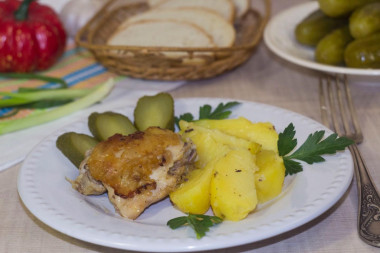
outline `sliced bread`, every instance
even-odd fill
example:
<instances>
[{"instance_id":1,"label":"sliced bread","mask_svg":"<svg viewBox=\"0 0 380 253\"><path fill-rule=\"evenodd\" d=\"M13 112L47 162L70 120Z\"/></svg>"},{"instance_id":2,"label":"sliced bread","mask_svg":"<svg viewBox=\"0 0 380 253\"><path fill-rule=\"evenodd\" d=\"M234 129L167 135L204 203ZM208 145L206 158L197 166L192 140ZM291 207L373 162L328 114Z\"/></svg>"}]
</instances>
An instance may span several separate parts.
<instances>
[{"instance_id":1,"label":"sliced bread","mask_svg":"<svg viewBox=\"0 0 380 253\"><path fill-rule=\"evenodd\" d=\"M155 8L166 9L170 9L182 7L200 7L216 11L228 21L232 23L233 23L234 19L235 11L235 7L232 1L233 0L219 0L215 1L209 0L167 0L155 6Z\"/></svg>"},{"instance_id":2,"label":"sliced bread","mask_svg":"<svg viewBox=\"0 0 380 253\"><path fill-rule=\"evenodd\" d=\"M215 44L219 47L229 47L233 45L235 38L235 31L232 25L224 19L218 14L214 12L207 9L195 7L182 7L184 8L172 9L153 9L150 11L132 17L124 22L121 27L127 26L131 23L146 20L163 20L180 21L191 23L203 28L212 38Z\"/></svg>"},{"instance_id":3,"label":"sliced bread","mask_svg":"<svg viewBox=\"0 0 380 253\"><path fill-rule=\"evenodd\" d=\"M167 0L148 0L148 2L149 6L153 7Z\"/></svg>"},{"instance_id":4,"label":"sliced bread","mask_svg":"<svg viewBox=\"0 0 380 253\"><path fill-rule=\"evenodd\" d=\"M233 2L235 6L235 19L241 18L249 9L250 7L250 0L233 0Z\"/></svg>"},{"instance_id":5,"label":"sliced bread","mask_svg":"<svg viewBox=\"0 0 380 253\"><path fill-rule=\"evenodd\" d=\"M190 48L195 47L215 47L211 37L200 28L188 22L184 22L165 20L146 20L142 21L138 21L119 28L110 38L107 44L112 45L152 47L186 47ZM173 57L177 57L184 54L180 52L168 52L164 54Z\"/></svg>"}]
</instances>

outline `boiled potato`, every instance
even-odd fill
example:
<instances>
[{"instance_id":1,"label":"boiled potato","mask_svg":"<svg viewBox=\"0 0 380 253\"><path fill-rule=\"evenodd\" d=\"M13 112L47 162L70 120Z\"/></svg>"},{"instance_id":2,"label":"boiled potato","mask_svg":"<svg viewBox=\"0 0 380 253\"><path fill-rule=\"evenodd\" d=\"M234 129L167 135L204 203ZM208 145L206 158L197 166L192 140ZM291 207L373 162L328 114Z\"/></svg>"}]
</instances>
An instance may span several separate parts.
<instances>
[{"instance_id":1,"label":"boiled potato","mask_svg":"<svg viewBox=\"0 0 380 253\"><path fill-rule=\"evenodd\" d=\"M181 121L180 123L181 131L188 132L194 132L197 134L209 135L212 139L221 144L227 145L233 148L234 147L244 148L249 150L252 154L256 154L261 148L261 145L257 143L244 139L236 137L232 135L224 133L221 131L217 129L209 129L205 127L197 125L193 122L191 122Z\"/></svg>"},{"instance_id":2,"label":"boiled potato","mask_svg":"<svg viewBox=\"0 0 380 253\"><path fill-rule=\"evenodd\" d=\"M220 159L215 159L207 164L204 168L195 170L190 173L188 177L188 180L181 184L178 189L170 193L170 199L175 206L180 210L185 213L199 214L203 214L209 210L210 206L210 184L213 173L215 162Z\"/></svg>"},{"instance_id":3,"label":"boiled potato","mask_svg":"<svg viewBox=\"0 0 380 253\"><path fill-rule=\"evenodd\" d=\"M253 154L255 154L261 149L261 145L253 142L224 133L216 129L210 129L202 127L197 125L192 122L180 121L180 127L182 136L185 141L189 139L195 144L197 151L199 157L196 163L197 168L202 168L210 161L219 156L220 153L225 153L225 148L242 148L248 150Z\"/></svg>"},{"instance_id":4,"label":"boiled potato","mask_svg":"<svg viewBox=\"0 0 380 253\"><path fill-rule=\"evenodd\" d=\"M258 202L255 185L255 172L257 168L254 162L253 156L247 149L235 149L237 150L232 150L216 162L213 175L211 179L210 190L210 197L211 205L214 215L226 220L237 221L244 219L248 214L254 210Z\"/></svg>"},{"instance_id":5,"label":"boiled potato","mask_svg":"<svg viewBox=\"0 0 380 253\"><path fill-rule=\"evenodd\" d=\"M205 127L211 129L216 129L221 131L227 134L231 135L257 143L261 145L263 149L271 150L278 153L277 143L278 139L278 135L273 125L269 122L265 122L253 123L244 117L240 117L236 119L214 120L201 120L194 122L196 125Z\"/></svg>"},{"instance_id":6,"label":"boiled potato","mask_svg":"<svg viewBox=\"0 0 380 253\"><path fill-rule=\"evenodd\" d=\"M285 176L285 167L283 161L281 157L273 151L261 150L256 156L256 163L259 169L259 170L255 172L255 182L258 200L259 203L263 203L268 201L276 197L281 193Z\"/></svg>"}]
</instances>

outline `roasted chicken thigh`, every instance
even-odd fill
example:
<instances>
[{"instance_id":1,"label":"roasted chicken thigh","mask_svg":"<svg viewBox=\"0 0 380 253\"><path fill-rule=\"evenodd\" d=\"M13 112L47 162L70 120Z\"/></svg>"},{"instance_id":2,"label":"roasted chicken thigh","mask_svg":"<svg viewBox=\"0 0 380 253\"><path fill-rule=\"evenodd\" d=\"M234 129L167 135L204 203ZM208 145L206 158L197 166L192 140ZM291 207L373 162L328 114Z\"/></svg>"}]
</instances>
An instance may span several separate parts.
<instances>
[{"instance_id":1,"label":"roasted chicken thigh","mask_svg":"<svg viewBox=\"0 0 380 253\"><path fill-rule=\"evenodd\" d=\"M96 145L81 165L81 173L77 179L72 183L73 187L84 194L99 194L106 189L111 202L119 213L124 217L135 219L150 205L164 198L180 184L184 180L185 176L192 168L193 162L196 156L196 152L194 146L190 143L183 142L180 136L172 131L155 127L151 127L143 132L139 132L126 136L116 134L108 139ZM99 182L104 188L99 187Z\"/></svg>"}]
</instances>

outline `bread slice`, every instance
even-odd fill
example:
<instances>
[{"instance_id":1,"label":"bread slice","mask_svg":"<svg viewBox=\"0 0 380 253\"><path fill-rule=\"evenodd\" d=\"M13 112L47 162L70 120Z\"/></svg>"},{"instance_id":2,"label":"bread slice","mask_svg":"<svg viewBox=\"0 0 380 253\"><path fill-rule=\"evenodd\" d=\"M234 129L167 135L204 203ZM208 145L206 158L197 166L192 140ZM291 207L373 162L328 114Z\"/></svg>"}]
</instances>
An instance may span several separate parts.
<instances>
[{"instance_id":1,"label":"bread slice","mask_svg":"<svg viewBox=\"0 0 380 253\"><path fill-rule=\"evenodd\" d=\"M235 20L240 18L249 10L250 6L250 0L233 0L233 2L235 6Z\"/></svg>"},{"instance_id":2,"label":"bread slice","mask_svg":"<svg viewBox=\"0 0 380 253\"><path fill-rule=\"evenodd\" d=\"M163 2L167 0L148 0L148 2L149 6L153 7L157 5L162 3Z\"/></svg>"},{"instance_id":3,"label":"bread slice","mask_svg":"<svg viewBox=\"0 0 380 253\"><path fill-rule=\"evenodd\" d=\"M165 20L153 20L138 21L119 28L109 39L107 43L108 45L152 47L183 47L187 48L200 47L215 47L211 37L200 28L188 22L184 22ZM165 55L172 57L177 57L185 55L181 52L166 52Z\"/></svg>"},{"instance_id":4,"label":"bread slice","mask_svg":"<svg viewBox=\"0 0 380 253\"><path fill-rule=\"evenodd\" d=\"M128 24L140 21L153 19L156 20L163 20L180 21L191 23L203 28L212 38L217 47L229 47L233 45L235 38L235 31L232 25L224 19L218 14L214 12L207 9L195 7L182 7L184 8L172 9L153 9L144 13L137 15L133 16L122 24L121 27L128 26Z\"/></svg>"},{"instance_id":5,"label":"bread slice","mask_svg":"<svg viewBox=\"0 0 380 253\"><path fill-rule=\"evenodd\" d=\"M167 0L155 6L155 8L166 9L170 9L182 7L200 7L215 11L222 15L225 19L231 23L233 23L234 19L235 11L235 7L232 1L233 0L218 0L214 1L210 0Z\"/></svg>"}]
</instances>

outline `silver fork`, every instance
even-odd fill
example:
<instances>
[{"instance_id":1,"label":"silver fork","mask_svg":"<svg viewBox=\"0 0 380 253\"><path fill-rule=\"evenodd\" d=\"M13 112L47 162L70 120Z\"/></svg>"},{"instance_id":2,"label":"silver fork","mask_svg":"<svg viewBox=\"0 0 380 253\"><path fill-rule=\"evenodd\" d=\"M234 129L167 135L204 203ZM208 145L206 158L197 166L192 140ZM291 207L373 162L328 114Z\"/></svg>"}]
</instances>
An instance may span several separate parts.
<instances>
[{"instance_id":1,"label":"silver fork","mask_svg":"<svg viewBox=\"0 0 380 253\"><path fill-rule=\"evenodd\" d=\"M338 76L332 77L328 76L325 78L320 78L319 88L320 92L320 105L322 117L322 121L327 127L331 127L339 136L344 136L353 140L356 143L348 147L354 159L355 174L357 182L358 194L359 201L358 206L358 219L357 223L359 236L365 242L376 247L380 247L380 196L374 185L368 172L365 164L357 145L363 141L363 136L361 131L353 104L349 87L346 75L341 78Z\"/></svg>"}]
</instances>

